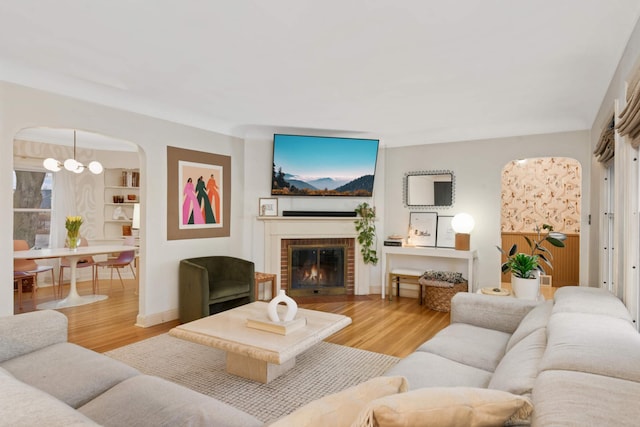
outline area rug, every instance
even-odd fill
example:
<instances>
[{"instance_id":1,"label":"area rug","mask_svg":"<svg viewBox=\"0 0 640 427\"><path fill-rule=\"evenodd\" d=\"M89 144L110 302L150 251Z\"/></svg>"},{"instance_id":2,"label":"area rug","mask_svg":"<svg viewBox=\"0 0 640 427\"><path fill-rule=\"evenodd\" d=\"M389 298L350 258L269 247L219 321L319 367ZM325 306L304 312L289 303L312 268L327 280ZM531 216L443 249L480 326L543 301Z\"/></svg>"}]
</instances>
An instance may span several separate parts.
<instances>
[{"instance_id":1,"label":"area rug","mask_svg":"<svg viewBox=\"0 0 640 427\"><path fill-rule=\"evenodd\" d=\"M339 391L380 375L398 362L399 358L324 342L318 344L297 357L295 368L266 385L225 373L225 352L164 334L107 352L106 355L132 366L144 373L164 378L227 403L250 414L267 423L287 414L309 402L328 394Z\"/></svg>"}]
</instances>

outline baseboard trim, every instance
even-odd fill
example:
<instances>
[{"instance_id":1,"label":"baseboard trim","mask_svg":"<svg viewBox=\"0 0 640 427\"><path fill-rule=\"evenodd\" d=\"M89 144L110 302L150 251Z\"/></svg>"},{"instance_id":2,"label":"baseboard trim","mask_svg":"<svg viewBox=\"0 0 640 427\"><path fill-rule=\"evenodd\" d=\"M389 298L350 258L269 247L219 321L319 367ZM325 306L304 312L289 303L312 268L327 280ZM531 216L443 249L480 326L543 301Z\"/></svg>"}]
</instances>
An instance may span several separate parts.
<instances>
[{"instance_id":1,"label":"baseboard trim","mask_svg":"<svg viewBox=\"0 0 640 427\"><path fill-rule=\"evenodd\" d=\"M137 315L136 320L135 326L142 327L144 328L153 326L177 319L179 318L179 314L178 309L173 309L167 311L144 316L139 314Z\"/></svg>"}]
</instances>

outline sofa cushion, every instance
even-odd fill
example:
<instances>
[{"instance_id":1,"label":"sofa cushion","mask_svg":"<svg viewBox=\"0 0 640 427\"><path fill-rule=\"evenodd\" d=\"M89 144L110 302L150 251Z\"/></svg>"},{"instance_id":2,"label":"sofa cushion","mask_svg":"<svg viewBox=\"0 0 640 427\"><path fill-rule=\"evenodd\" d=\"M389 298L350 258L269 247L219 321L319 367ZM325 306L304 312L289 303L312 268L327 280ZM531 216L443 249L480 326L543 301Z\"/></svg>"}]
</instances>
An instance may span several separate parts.
<instances>
[{"instance_id":1,"label":"sofa cushion","mask_svg":"<svg viewBox=\"0 0 640 427\"><path fill-rule=\"evenodd\" d=\"M79 412L48 394L16 379L5 371L0 374L0 425L7 426L42 426L53 427L96 426L97 424Z\"/></svg>"},{"instance_id":2,"label":"sofa cushion","mask_svg":"<svg viewBox=\"0 0 640 427\"><path fill-rule=\"evenodd\" d=\"M542 328L536 330L520 341L510 350L506 354L498 365L492 377L488 387L492 389L496 389L520 395L530 394L539 371L539 365L546 347L546 329Z\"/></svg>"},{"instance_id":3,"label":"sofa cushion","mask_svg":"<svg viewBox=\"0 0 640 427\"><path fill-rule=\"evenodd\" d=\"M632 322L632 318L629 312L620 299L605 289L585 287L566 286L557 290L554 295L554 313L567 312L577 312L595 314L601 314L609 316L616 317Z\"/></svg>"},{"instance_id":4,"label":"sofa cushion","mask_svg":"<svg viewBox=\"0 0 640 427\"><path fill-rule=\"evenodd\" d=\"M72 407L77 408L122 381L126 379L139 374L137 370L113 359L71 343L63 343L53 345L7 361L0 365L7 370L18 379L50 394Z\"/></svg>"},{"instance_id":5,"label":"sofa cushion","mask_svg":"<svg viewBox=\"0 0 640 427\"><path fill-rule=\"evenodd\" d=\"M541 372L536 381L532 396L534 410L532 422L533 426L610 426L623 427L638 426L640 418L640 406L637 401L640 394L640 383L603 376L579 372L554 370Z\"/></svg>"},{"instance_id":6,"label":"sofa cushion","mask_svg":"<svg viewBox=\"0 0 640 427\"><path fill-rule=\"evenodd\" d=\"M362 411L353 427L394 427L417 426L444 427L492 427L528 419L531 414L532 408L530 401L526 398L501 391L478 388L456 387L448 388L426 388L389 396L375 400Z\"/></svg>"},{"instance_id":7,"label":"sofa cushion","mask_svg":"<svg viewBox=\"0 0 640 427\"><path fill-rule=\"evenodd\" d=\"M636 381L640 382L640 335L628 321L618 318L600 315L579 313L553 313L547 327L548 333L547 349L541 361L540 370L562 369L592 373Z\"/></svg>"},{"instance_id":8,"label":"sofa cushion","mask_svg":"<svg viewBox=\"0 0 640 427\"><path fill-rule=\"evenodd\" d=\"M447 387L452 386L487 387L491 378L491 373L480 369L462 364L431 353L418 351L409 355L387 371L385 372L384 376L403 376L407 378L411 390L427 387Z\"/></svg>"},{"instance_id":9,"label":"sofa cushion","mask_svg":"<svg viewBox=\"0 0 640 427\"><path fill-rule=\"evenodd\" d=\"M68 322L67 317L63 314L54 310L42 310L11 316L2 317L0 324L0 362L2 362L50 345L67 341L67 328Z\"/></svg>"},{"instance_id":10,"label":"sofa cushion","mask_svg":"<svg viewBox=\"0 0 640 427\"><path fill-rule=\"evenodd\" d=\"M407 391L407 380L402 377L377 377L357 385L313 401L271 424L270 427L309 427L313 426L322 427L329 426L336 427L352 425L361 409L374 400L381 397Z\"/></svg>"},{"instance_id":11,"label":"sofa cushion","mask_svg":"<svg viewBox=\"0 0 640 427\"><path fill-rule=\"evenodd\" d=\"M529 312L522 320L508 341L506 348L506 352L510 352L508 351L521 340L539 328L546 328L549 319L553 308L553 301L550 300L538 305Z\"/></svg>"},{"instance_id":12,"label":"sofa cushion","mask_svg":"<svg viewBox=\"0 0 640 427\"><path fill-rule=\"evenodd\" d=\"M463 364L487 371L493 372L504 355L506 347L510 334L495 330L459 323L455 323L442 330L431 339L420 346L416 351L423 352L430 352Z\"/></svg>"},{"instance_id":13,"label":"sofa cushion","mask_svg":"<svg viewBox=\"0 0 640 427\"><path fill-rule=\"evenodd\" d=\"M264 424L254 417L217 400L157 377L143 375L139 375L123 381L78 409L80 412L104 426L140 426L145 425L158 427L163 426L216 426L227 427L260 426Z\"/></svg>"},{"instance_id":14,"label":"sofa cushion","mask_svg":"<svg viewBox=\"0 0 640 427\"><path fill-rule=\"evenodd\" d=\"M511 334L514 332L526 314L540 302L529 300L472 293L459 292L452 298L451 307L451 323L463 323L504 332Z\"/></svg>"}]
</instances>

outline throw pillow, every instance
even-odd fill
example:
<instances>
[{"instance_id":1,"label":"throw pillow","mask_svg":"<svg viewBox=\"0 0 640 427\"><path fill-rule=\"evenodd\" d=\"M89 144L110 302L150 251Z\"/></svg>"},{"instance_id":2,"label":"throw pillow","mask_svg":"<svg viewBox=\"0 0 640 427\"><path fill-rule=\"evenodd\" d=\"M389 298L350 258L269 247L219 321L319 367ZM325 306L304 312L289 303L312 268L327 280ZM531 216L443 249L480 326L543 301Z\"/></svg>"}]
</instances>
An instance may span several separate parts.
<instances>
[{"instance_id":1,"label":"throw pillow","mask_svg":"<svg viewBox=\"0 0 640 427\"><path fill-rule=\"evenodd\" d=\"M361 410L372 401L381 397L408 391L408 385L405 377L397 376L395 377L377 377L357 385L313 401L271 424L270 427L323 427L328 426L337 427L344 426L348 427L352 424Z\"/></svg>"},{"instance_id":2,"label":"throw pillow","mask_svg":"<svg viewBox=\"0 0 640 427\"><path fill-rule=\"evenodd\" d=\"M444 427L475 427L503 425L508 422L515 423L519 420L525 420L531 415L532 405L527 398L498 390L464 387L452 387L438 388L434 387L418 389L405 393L384 397L376 400L366 407L358 416L352 427L396 427L407 426Z\"/></svg>"}]
</instances>

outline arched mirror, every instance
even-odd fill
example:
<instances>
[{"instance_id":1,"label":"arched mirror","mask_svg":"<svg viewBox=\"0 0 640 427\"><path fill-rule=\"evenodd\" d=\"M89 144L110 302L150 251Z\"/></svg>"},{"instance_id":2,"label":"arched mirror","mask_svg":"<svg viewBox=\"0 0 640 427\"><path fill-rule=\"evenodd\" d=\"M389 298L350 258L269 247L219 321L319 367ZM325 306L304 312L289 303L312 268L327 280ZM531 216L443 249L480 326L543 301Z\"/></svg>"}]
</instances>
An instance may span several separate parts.
<instances>
[{"instance_id":1,"label":"arched mirror","mask_svg":"<svg viewBox=\"0 0 640 427\"><path fill-rule=\"evenodd\" d=\"M453 206L454 198L454 175L452 171L437 170L432 171L419 171L406 173L404 177L404 203L406 207L414 208L427 207L432 208Z\"/></svg>"}]
</instances>

